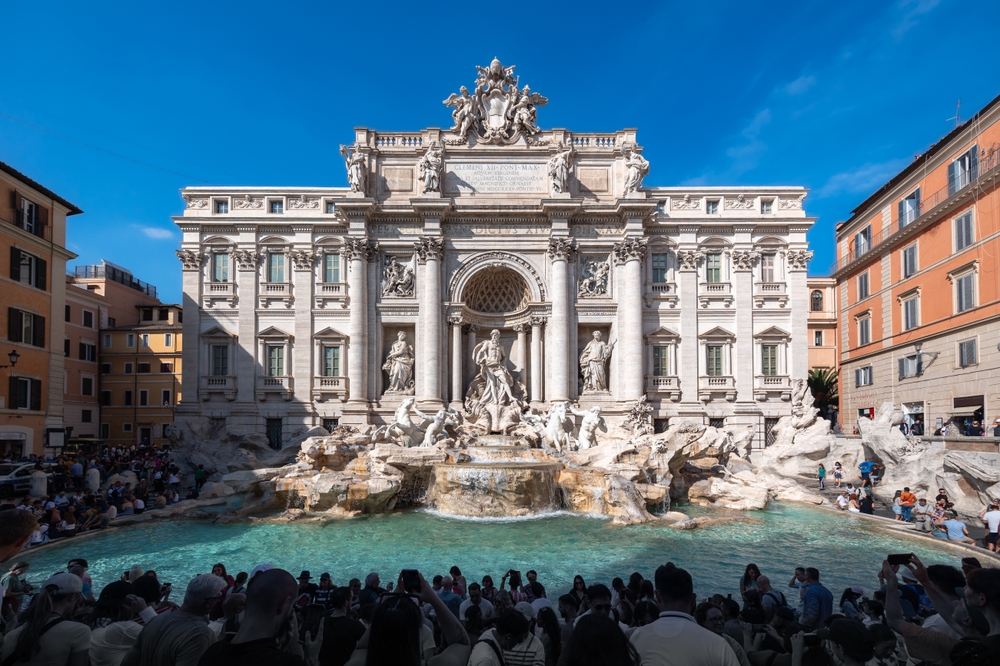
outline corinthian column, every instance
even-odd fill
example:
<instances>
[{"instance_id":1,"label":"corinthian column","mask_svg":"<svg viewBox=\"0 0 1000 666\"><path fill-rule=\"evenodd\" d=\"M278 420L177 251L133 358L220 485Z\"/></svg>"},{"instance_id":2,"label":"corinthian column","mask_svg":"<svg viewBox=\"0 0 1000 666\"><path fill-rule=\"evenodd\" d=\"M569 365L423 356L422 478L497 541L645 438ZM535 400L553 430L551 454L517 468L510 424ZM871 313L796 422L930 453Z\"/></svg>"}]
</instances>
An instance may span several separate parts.
<instances>
[{"instance_id":1,"label":"corinthian column","mask_svg":"<svg viewBox=\"0 0 1000 666\"><path fill-rule=\"evenodd\" d=\"M552 362L551 369L552 385L547 396L549 402L569 400L570 363L569 359L570 321L569 308L570 304L568 270L568 262L573 252L572 239L555 238L550 240L548 251L552 266L552 292L551 296L552 308L551 325L552 345L550 357Z\"/></svg>"},{"instance_id":2,"label":"corinthian column","mask_svg":"<svg viewBox=\"0 0 1000 666\"><path fill-rule=\"evenodd\" d=\"M451 368L451 408L456 409L460 408L463 400L462 391L463 380L462 375L462 324L461 317L457 316L449 317L449 323L451 326L451 345L452 349Z\"/></svg>"},{"instance_id":3,"label":"corinthian column","mask_svg":"<svg viewBox=\"0 0 1000 666\"><path fill-rule=\"evenodd\" d=\"M646 251L646 238L626 238L614 246L615 259L624 266L624 280L618 290L617 326L618 332L618 344L615 351L619 354L619 376L623 384L618 394L618 400L636 401L644 392L644 368L643 357L644 349L642 331L642 267Z\"/></svg>"},{"instance_id":4,"label":"corinthian column","mask_svg":"<svg viewBox=\"0 0 1000 666\"><path fill-rule=\"evenodd\" d=\"M368 377L369 361L367 352L368 348L368 264L377 250L377 244L365 238L346 238L345 243L345 253L350 263L350 270L348 276L348 293L350 301L348 356L349 400L350 406L357 410L363 408L367 413Z\"/></svg>"},{"instance_id":5,"label":"corinthian column","mask_svg":"<svg viewBox=\"0 0 1000 666\"><path fill-rule=\"evenodd\" d=\"M441 263L443 252L443 239L434 237L423 237L414 244L419 263L424 264L423 277L424 283L420 291L421 301L419 308L421 332L420 339L420 350L416 357L417 387L417 398L423 408L438 409L443 407L443 393L441 384L442 370L441 358L442 340Z\"/></svg>"},{"instance_id":6,"label":"corinthian column","mask_svg":"<svg viewBox=\"0 0 1000 666\"><path fill-rule=\"evenodd\" d=\"M531 344L530 398L532 405L538 405L543 401L542 392L542 338L541 329L544 322L544 318L536 316L531 318L532 335Z\"/></svg>"}]
</instances>

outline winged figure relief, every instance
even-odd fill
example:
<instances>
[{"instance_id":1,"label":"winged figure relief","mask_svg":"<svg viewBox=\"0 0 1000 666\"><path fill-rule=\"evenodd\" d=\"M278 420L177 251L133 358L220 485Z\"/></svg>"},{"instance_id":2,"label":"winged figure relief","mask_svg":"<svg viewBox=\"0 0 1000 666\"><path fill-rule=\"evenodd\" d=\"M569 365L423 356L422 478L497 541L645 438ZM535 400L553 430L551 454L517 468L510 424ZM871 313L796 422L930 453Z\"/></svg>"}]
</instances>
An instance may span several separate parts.
<instances>
[{"instance_id":1,"label":"winged figure relief","mask_svg":"<svg viewBox=\"0 0 1000 666\"><path fill-rule=\"evenodd\" d=\"M454 126L450 129L464 138L468 133L476 119L475 106L475 98L470 95L468 90L465 86L461 86L459 94L452 93L443 103L447 106L454 108L452 115L454 122Z\"/></svg>"}]
</instances>

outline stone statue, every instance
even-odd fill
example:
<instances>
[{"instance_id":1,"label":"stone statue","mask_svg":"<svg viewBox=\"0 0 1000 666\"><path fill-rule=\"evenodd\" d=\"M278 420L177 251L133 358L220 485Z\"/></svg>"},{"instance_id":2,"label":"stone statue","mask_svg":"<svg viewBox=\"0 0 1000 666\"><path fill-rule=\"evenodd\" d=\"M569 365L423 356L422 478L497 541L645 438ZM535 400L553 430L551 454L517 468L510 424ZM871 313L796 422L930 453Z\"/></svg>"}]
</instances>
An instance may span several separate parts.
<instances>
[{"instance_id":1,"label":"stone statue","mask_svg":"<svg viewBox=\"0 0 1000 666\"><path fill-rule=\"evenodd\" d=\"M792 405L807 408L812 407L814 402L814 398L810 389L806 379L799 378L792 380Z\"/></svg>"},{"instance_id":2,"label":"stone statue","mask_svg":"<svg viewBox=\"0 0 1000 666\"><path fill-rule=\"evenodd\" d=\"M547 172L550 178L552 191L555 194L563 193L568 191L568 187L569 175L573 157L574 149L571 145L569 149L558 153L548 160L547 167Z\"/></svg>"},{"instance_id":3,"label":"stone statue","mask_svg":"<svg viewBox=\"0 0 1000 666\"><path fill-rule=\"evenodd\" d=\"M412 346L406 342L406 336L405 332L398 332L397 340L392 346L382 367L383 370L389 372L389 386L386 393L412 394L414 390L413 368L414 364L414 354Z\"/></svg>"},{"instance_id":4,"label":"stone statue","mask_svg":"<svg viewBox=\"0 0 1000 666\"><path fill-rule=\"evenodd\" d=\"M379 427L370 437L373 445L383 441L390 440L400 446L410 447L423 440L424 424L432 419L415 407L416 398L408 397L401 402L394 415L395 421L391 424ZM411 411L417 415L421 420L419 424L414 423L409 416Z\"/></svg>"},{"instance_id":5,"label":"stone statue","mask_svg":"<svg viewBox=\"0 0 1000 666\"><path fill-rule=\"evenodd\" d=\"M452 114L454 126L449 130L456 133L464 139L467 135L473 124L476 119L475 106L476 108L476 99L470 96L468 89L464 86L460 86L460 94L451 94L448 99L444 100L443 104L450 107L454 107Z\"/></svg>"},{"instance_id":6,"label":"stone statue","mask_svg":"<svg viewBox=\"0 0 1000 666\"><path fill-rule=\"evenodd\" d=\"M365 155L361 152L359 143L356 143L352 153L351 149L344 145L340 145L340 152L345 159L349 182L352 192L365 192L366 166L366 160Z\"/></svg>"},{"instance_id":7,"label":"stone statue","mask_svg":"<svg viewBox=\"0 0 1000 666\"><path fill-rule=\"evenodd\" d=\"M579 358L580 367L583 378L583 392L599 391L604 392L608 390L606 368L607 362L612 352L614 344L608 344L602 341L602 333L598 331L593 331L593 338L588 344Z\"/></svg>"},{"instance_id":8,"label":"stone statue","mask_svg":"<svg viewBox=\"0 0 1000 666\"><path fill-rule=\"evenodd\" d=\"M424 183L423 192L440 192L440 178L443 167L443 150L435 145L432 145L422 157L418 163L419 172L420 176Z\"/></svg>"},{"instance_id":9,"label":"stone statue","mask_svg":"<svg viewBox=\"0 0 1000 666\"><path fill-rule=\"evenodd\" d=\"M511 87L512 93L512 99L516 99L508 113L512 121L511 130L515 132L520 132L529 136L541 132L536 125L537 115L536 105L541 106L547 103L547 99L540 95L531 92L529 86L525 85L522 92L518 95L516 85Z\"/></svg>"},{"instance_id":10,"label":"stone statue","mask_svg":"<svg viewBox=\"0 0 1000 666\"><path fill-rule=\"evenodd\" d=\"M382 288L382 296L412 297L414 293L414 272L412 266L400 264L394 256L391 256L383 271Z\"/></svg>"},{"instance_id":11,"label":"stone statue","mask_svg":"<svg viewBox=\"0 0 1000 666\"><path fill-rule=\"evenodd\" d=\"M582 297L591 297L606 296L608 293L608 282L610 273L610 269L607 260L588 259L583 261L583 275L580 281L578 289L578 295Z\"/></svg>"},{"instance_id":12,"label":"stone statue","mask_svg":"<svg viewBox=\"0 0 1000 666\"><path fill-rule=\"evenodd\" d=\"M632 148L625 149L625 162L627 169L624 190L625 195L637 191L641 186L644 176L648 173L650 165L648 161Z\"/></svg>"},{"instance_id":13,"label":"stone statue","mask_svg":"<svg viewBox=\"0 0 1000 666\"><path fill-rule=\"evenodd\" d=\"M636 436L640 436L652 433L654 429L652 419L652 407L648 404L646 395L642 395L639 399L627 407L626 417L621 424Z\"/></svg>"},{"instance_id":14,"label":"stone statue","mask_svg":"<svg viewBox=\"0 0 1000 666\"><path fill-rule=\"evenodd\" d=\"M570 433L573 424L569 418L569 401L554 402L547 413L545 428L543 432L545 443L554 448L559 452L563 452L563 446L569 451L570 445Z\"/></svg>"},{"instance_id":15,"label":"stone statue","mask_svg":"<svg viewBox=\"0 0 1000 666\"><path fill-rule=\"evenodd\" d=\"M460 424L460 418L458 414L449 410L439 410L426 429L421 447L431 447L440 439L448 436L444 431L447 425L456 426Z\"/></svg>"},{"instance_id":16,"label":"stone statue","mask_svg":"<svg viewBox=\"0 0 1000 666\"><path fill-rule=\"evenodd\" d=\"M474 351L474 361L480 368L479 378L483 381L484 387L480 403L503 405L516 401L512 391L513 379L506 367L506 355L500 340L500 332L495 329L491 332L489 339L478 344Z\"/></svg>"},{"instance_id":17,"label":"stone statue","mask_svg":"<svg viewBox=\"0 0 1000 666\"><path fill-rule=\"evenodd\" d=\"M577 450L584 450L597 446L596 432L599 428L602 432L607 432L607 427L605 421L601 415L601 408L598 406L593 406L589 411L585 411L570 407L572 414L583 417L579 430L577 441Z\"/></svg>"}]
</instances>

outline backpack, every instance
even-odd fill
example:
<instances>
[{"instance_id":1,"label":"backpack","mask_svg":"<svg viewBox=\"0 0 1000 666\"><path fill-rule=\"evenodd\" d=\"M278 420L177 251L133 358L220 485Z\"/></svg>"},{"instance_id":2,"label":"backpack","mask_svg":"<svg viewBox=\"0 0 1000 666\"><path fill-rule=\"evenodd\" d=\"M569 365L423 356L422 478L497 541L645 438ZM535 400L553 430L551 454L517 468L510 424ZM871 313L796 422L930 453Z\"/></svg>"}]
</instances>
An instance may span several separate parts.
<instances>
[{"instance_id":1,"label":"backpack","mask_svg":"<svg viewBox=\"0 0 1000 666\"><path fill-rule=\"evenodd\" d=\"M765 597L770 596L776 602L779 607L788 607L786 600L782 592L773 589L764 594ZM777 596L773 595L777 594Z\"/></svg>"},{"instance_id":2,"label":"backpack","mask_svg":"<svg viewBox=\"0 0 1000 666\"><path fill-rule=\"evenodd\" d=\"M474 650L475 645L482 644L487 644L493 651L497 657L499 666L507 666L501 649L495 641L487 637L479 639L473 647Z\"/></svg>"}]
</instances>

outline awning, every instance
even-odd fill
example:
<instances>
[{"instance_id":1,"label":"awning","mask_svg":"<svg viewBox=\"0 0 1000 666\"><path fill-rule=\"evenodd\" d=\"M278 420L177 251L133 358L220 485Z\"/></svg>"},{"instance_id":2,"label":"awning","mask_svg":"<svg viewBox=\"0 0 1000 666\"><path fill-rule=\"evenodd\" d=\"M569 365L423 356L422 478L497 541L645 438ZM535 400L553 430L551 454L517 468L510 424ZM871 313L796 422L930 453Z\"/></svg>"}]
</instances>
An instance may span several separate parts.
<instances>
[{"instance_id":1,"label":"awning","mask_svg":"<svg viewBox=\"0 0 1000 666\"><path fill-rule=\"evenodd\" d=\"M984 410L982 405L975 406L963 407L952 408L949 413L954 416L972 416L975 412Z\"/></svg>"}]
</instances>

